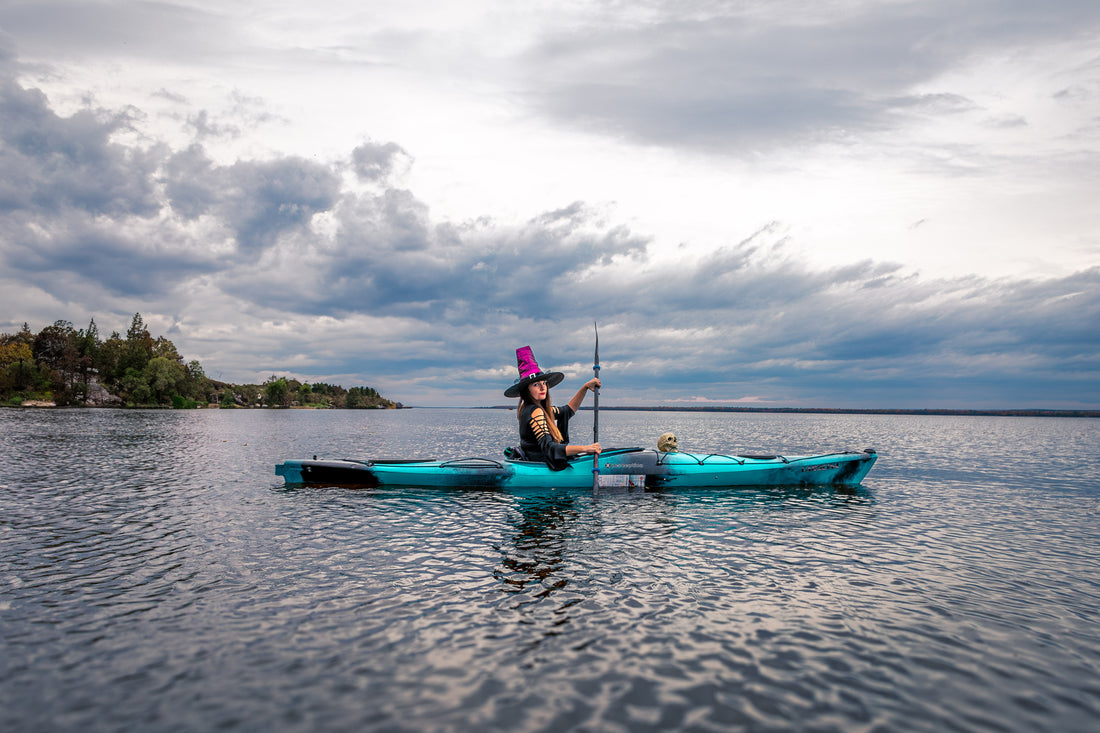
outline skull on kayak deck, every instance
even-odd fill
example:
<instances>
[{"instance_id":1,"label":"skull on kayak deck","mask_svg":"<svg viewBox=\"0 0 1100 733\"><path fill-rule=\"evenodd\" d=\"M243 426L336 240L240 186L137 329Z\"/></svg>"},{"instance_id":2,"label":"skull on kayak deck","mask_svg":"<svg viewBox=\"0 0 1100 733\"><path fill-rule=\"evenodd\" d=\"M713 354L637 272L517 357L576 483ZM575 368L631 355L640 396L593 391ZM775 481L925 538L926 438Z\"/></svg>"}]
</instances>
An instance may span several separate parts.
<instances>
[{"instance_id":1,"label":"skull on kayak deck","mask_svg":"<svg viewBox=\"0 0 1100 733\"><path fill-rule=\"evenodd\" d=\"M658 451L667 453L678 451L678 443L677 438L673 433L669 432L661 435L658 440Z\"/></svg>"}]
</instances>

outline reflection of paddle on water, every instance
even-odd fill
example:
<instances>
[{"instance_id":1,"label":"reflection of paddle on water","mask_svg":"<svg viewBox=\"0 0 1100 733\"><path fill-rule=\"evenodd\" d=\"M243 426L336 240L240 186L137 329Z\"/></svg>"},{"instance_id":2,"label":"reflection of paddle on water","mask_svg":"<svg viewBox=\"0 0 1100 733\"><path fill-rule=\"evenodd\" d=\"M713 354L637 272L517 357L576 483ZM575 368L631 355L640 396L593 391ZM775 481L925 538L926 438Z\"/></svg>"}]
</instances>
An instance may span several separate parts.
<instances>
[{"instance_id":1,"label":"reflection of paddle on water","mask_svg":"<svg viewBox=\"0 0 1100 733\"><path fill-rule=\"evenodd\" d=\"M565 577L555 579L554 575L562 570L565 562L566 544L572 528L580 516L575 506L576 497L564 496L531 498L517 498L516 507L521 514L512 539L513 553L505 547L501 548L503 555L500 568L493 573L503 584L503 590L510 593L522 593L535 585L543 589L533 595L538 600L566 586L570 580ZM547 585L547 580L557 580Z\"/></svg>"}]
</instances>

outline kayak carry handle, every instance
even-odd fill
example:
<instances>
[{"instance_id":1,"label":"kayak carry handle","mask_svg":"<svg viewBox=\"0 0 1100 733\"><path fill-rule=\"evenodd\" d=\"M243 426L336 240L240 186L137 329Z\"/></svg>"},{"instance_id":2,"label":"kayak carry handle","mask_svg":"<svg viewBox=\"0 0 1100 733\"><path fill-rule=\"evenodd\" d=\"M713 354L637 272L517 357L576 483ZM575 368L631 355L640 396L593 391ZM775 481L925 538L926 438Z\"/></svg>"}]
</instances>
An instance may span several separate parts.
<instances>
[{"instance_id":1,"label":"kayak carry handle","mask_svg":"<svg viewBox=\"0 0 1100 733\"><path fill-rule=\"evenodd\" d=\"M438 463L440 467L459 467L482 468L503 468L503 464L493 459L482 457L470 457L450 460Z\"/></svg>"}]
</instances>

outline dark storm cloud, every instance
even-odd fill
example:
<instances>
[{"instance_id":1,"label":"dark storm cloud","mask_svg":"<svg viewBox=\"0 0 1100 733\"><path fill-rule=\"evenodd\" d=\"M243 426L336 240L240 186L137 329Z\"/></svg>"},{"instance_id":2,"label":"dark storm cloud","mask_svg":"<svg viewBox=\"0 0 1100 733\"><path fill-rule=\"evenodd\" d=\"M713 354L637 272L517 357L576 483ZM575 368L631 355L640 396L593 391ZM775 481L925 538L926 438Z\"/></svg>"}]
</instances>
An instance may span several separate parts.
<instances>
[{"instance_id":1,"label":"dark storm cloud","mask_svg":"<svg viewBox=\"0 0 1100 733\"><path fill-rule=\"evenodd\" d=\"M577 308L572 283L586 268L610 262L614 257L637 255L644 251L645 241L618 227L601 227L594 212L579 204L543 215L518 228L496 228L486 225L463 227L432 224L426 207L408 191L391 189L379 194L348 197L336 211L341 228L332 242L318 243L313 272L300 274L273 294L260 276L236 280L234 286L250 298L269 303L280 302L305 312L320 314L365 313L447 320L476 318L500 313L537 319Z\"/></svg>"},{"instance_id":2,"label":"dark storm cloud","mask_svg":"<svg viewBox=\"0 0 1100 733\"><path fill-rule=\"evenodd\" d=\"M10 209L49 210L67 206L90 214L117 215L143 215L153 213L157 206L150 177L159 162L160 149L145 151L111 143L111 135L128 126L131 111L110 112L83 110L67 118L60 118L50 109L44 96L36 90L24 89L8 77L0 81L0 167L4 172L0 193L0 207Z\"/></svg>"},{"instance_id":3,"label":"dark storm cloud","mask_svg":"<svg viewBox=\"0 0 1100 733\"><path fill-rule=\"evenodd\" d=\"M228 167L214 166L200 146L194 146L170 158L166 165L166 189L171 206L188 220L211 214L233 229L238 247L244 254L255 254L271 245L283 234L307 225L315 214L331 209L338 199L339 183L337 175L327 167L300 158L290 157L268 161L240 161Z\"/></svg>"},{"instance_id":4,"label":"dark storm cloud","mask_svg":"<svg viewBox=\"0 0 1100 733\"><path fill-rule=\"evenodd\" d=\"M993 1L961 5L953 2L818 4L764 2L732 5L708 3L649 3L644 21L595 24L548 35L525 57L531 98L550 115L576 125L652 143L722 149L815 139L845 139L850 133L893 127L893 114L937 103L941 112L961 112L974 104L961 96L914 96L907 90L982 52L1100 34L1100 4L1085 2L1026 3Z\"/></svg>"},{"instance_id":5,"label":"dark storm cloud","mask_svg":"<svg viewBox=\"0 0 1100 733\"><path fill-rule=\"evenodd\" d=\"M161 211L155 176L166 152L160 145L142 149L113 142L114 134L128 128L133 111L116 112L86 109L66 118L55 115L39 90L25 89L6 74L0 81L0 236L3 241L0 260L7 268L63 299L70 286L58 273L69 272L120 293L144 294L167 287L195 273L211 270L206 254L177 246L170 231L147 241L139 232L149 226L128 227L121 224L148 222Z\"/></svg>"},{"instance_id":6,"label":"dark storm cloud","mask_svg":"<svg viewBox=\"0 0 1100 733\"><path fill-rule=\"evenodd\" d=\"M54 113L41 91L21 87L7 74L0 81L0 226L5 241L0 257L13 271L22 271L46 289L61 287L62 279L50 279L47 274L66 271L99 283L120 294L142 294L169 289L188 277L228 267L225 256L220 263L203 237L218 229L229 230L233 255L252 259L282 236L305 227L315 214L331 209L339 197L339 175L325 166L294 157L263 161L241 161L229 166L215 166L198 145L173 155L162 144L143 148L114 141L117 132L127 130L136 111L82 110L66 118ZM186 222L207 216L215 223L196 237L185 232Z\"/></svg>"},{"instance_id":7,"label":"dark storm cloud","mask_svg":"<svg viewBox=\"0 0 1100 733\"><path fill-rule=\"evenodd\" d=\"M888 278L874 287L863 287L877 272L855 277L850 273L835 281L796 270L784 301L752 311L730 312L732 339L711 341L708 363L724 367L711 369L706 378L736 384L748 394L758 393L762 383L781 383L784 390L803 395L819 394L829 407L853 400L884 406L888 397L904 406L946 406L969 400L1005 404L1028 402L1095 404L1100 397L1100 340L1093 325L1100 316L1100 270L1094 269L1061 279L1034 281L988 281L977 277L958 281L922 281L912 278ZM689 368L679 379L695 381ZM742 313L751 320L738 322Z\"/></svg>"},{"instance_id":8,"label":"dark storm cloud","mask_svg":"<svg viewBox=\"0 0 1100 733\"><path fill-rule=\"evenodd\" d=\"M73 279L80 279L105 288L116 294L134 296L157 296L193 275L215 271L216 266L207 255L181 243L171 241L171 232L158 231L149 239L126 232L108 222L70 215L55 221L48 231L36 236L29 234L11 242L4 262L26 280L64 300L71 293Z\"/></svg>"}]
</instances>

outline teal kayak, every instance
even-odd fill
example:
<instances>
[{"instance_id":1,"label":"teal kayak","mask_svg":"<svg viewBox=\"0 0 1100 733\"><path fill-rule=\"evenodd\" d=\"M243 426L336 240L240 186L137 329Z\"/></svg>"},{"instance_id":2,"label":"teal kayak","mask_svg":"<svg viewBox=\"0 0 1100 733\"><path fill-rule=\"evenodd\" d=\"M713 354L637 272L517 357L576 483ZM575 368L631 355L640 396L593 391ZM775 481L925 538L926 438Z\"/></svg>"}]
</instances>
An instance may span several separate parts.
<instances>
[{"instance_id":1,"label":"teal kayak","mask_svg":"<svg viewBox=\"0 0 1100 733\"><path fill-rule=\"evenodd\" d=\"M877 455L874 449L804 456L665 453L650 449L625 448L604 451L599 457L598 486L656 489L714 488L742 486L859 485L876 461ZM554 471L543 462L486 457L445 460L416 459L330 460L288 460L275 466L276 475L284 477L286 484L339 485L371 487L473 488L492 489L569 488L593 488L593 455L575 457L564 470Z\"/></svg>"}]
</instances>

